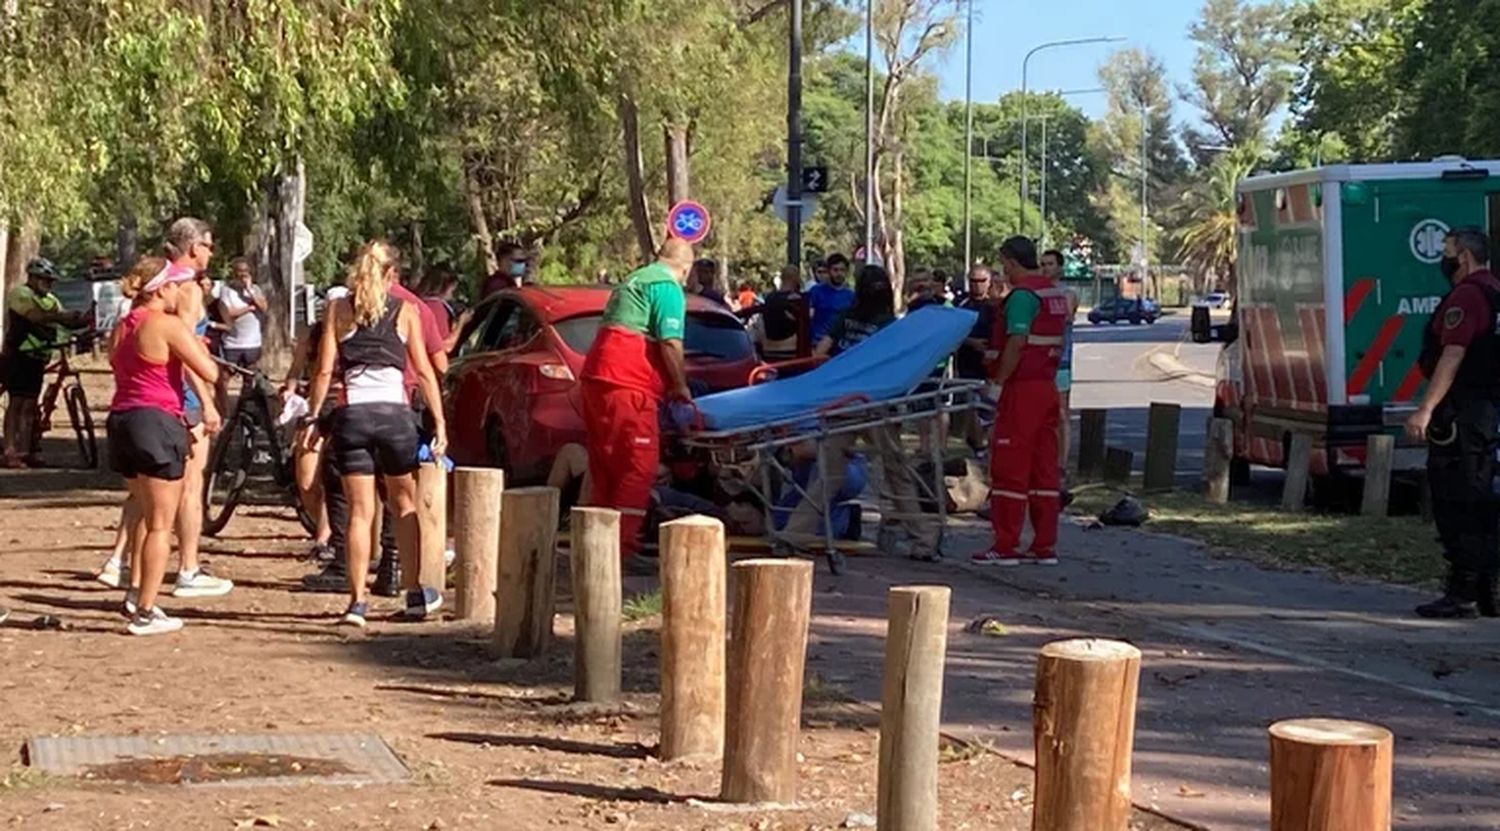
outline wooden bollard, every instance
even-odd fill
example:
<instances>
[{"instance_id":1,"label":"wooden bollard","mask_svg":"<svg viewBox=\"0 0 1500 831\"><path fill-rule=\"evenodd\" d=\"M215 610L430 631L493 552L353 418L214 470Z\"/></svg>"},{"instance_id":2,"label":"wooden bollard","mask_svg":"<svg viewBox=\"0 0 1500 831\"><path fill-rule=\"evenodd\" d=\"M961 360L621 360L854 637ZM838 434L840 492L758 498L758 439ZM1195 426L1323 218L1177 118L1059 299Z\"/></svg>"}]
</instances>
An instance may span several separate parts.
<instances>
[{"instance_id":1,"label":"wooden bollard","mask_svg":"<svg viewBox=\"0 0 1500 831\"><path fill-rule=\"evenodd\" d=\"M574 507L571 514L571 573L575 631L575 700L587 702L612 702L620 696L622 670L621 645L622 598L619 512L602 508Z\"/></svg>"},{"instance_id":2,"label":"wooden bollard","mask_svg":"<svg viewBox=\"0 0 1500 831\"><path fill-rule=\"evenodd\" d=\"M1377 434L1367 437L1366 454L1366 471L1361 504L1361 514L1367 517L1386 517L1388 513L1391 478L1394 464L1395 437L1387 434Z\"/></svg>"},{"instance_id":3,"label":"wooden bollard","mask_svg":"<svg viewBox=\"0 0 1500 831\"><path fill-rule=\"evenodd\" d=\"M1105 467L1107 428L1107 409L1082 409L1080 413L1080 422L1078 452L1078 476L1081 481L1097 481L1103 478Z\"/></svg>"},{"instance_id":4,"label":"wooden bollard","mask_svg":"<svg viewBox=\"0 0 1500 831\"><path fill-rule=\"evenodd\" d=\"M1304 511L1306 495L1310 474L1312 439L1311 435L1306 433L1294 433L1291 437L1289 450L1285 462L1285 479L1281 506L1284 511L1299 512Z\"/></svg>"},{"instance_id":5,"label":"wooden bollard","mask_svg":"<svg viewBox=\"0 0 1500 831\"><path fill-rule=\"evenodd\" d=\"M1036 761L1034 828L1052 831L1126 831L1131 813L1130 789L1132 754L1141 654L1134 646L1116 641L1083 639L1050 643L1038 655L1034 708L1034 734Z\"/></svg>"},{"instance_id":6,"label":"wooden bollard","mask_svg":"<svg viewBox=\"0 0 1500 831\"><path fill-rule=\"evenodd\" d=\"M1105 484L1124 487L1130 485L1133 463L1133 452L1128 449L1111 447L1106 450L1103 474Z\"/></svg>"},{"instance_id":7,"label":"wooden bollard","mask_svg":"<svg viewBox=\"0 0 1500 831\"><path fill-rule=\"evenodd\" d=\"M938 774L942 694L951 588L935 586L893 587L888 593L888 625L885 644L879 750L877 823L880 831L926 831L937 827Z\"/></svg>"},{"instance_id":8,"label":"wooden bollard","mask_svg":"<svg viewBox=\"0 0 1500 831\"><path fill-rule=\"evenodd\" d=\"M1176 476L1181 408L1178 404L1151 403L1148 416L1147 439L1143 486L1145 490L1169 490L1175 486Z\"/></svg>"},{"instance_id":9,"label":"wooden bollard","mask_svg":"<svg viewBox=\"0 0 1500 831\"><path fill-rule=\"evenodd\" d=\"M496 656L506 658L536 658L546 652L552 640L555 591L556 531L559 517L559 493L556 488L536 487L503 491L496 592L496 611L493 643Z\"/></svg>"},{"instance_id":10,"label":"wooden bollard","mask_svg":"<svg viewBox=\"0 0 1500 831\"><path fill-rule=\"evenodd\" d=\"M813 562L781 558L738 561L731 568L734 613L729 648L727 677L733 681L728 690L721 798L730 803L766 803L790 805L796 802L800 729L806 649L811 606Z\"/></svg>"},{"instance_id":11,"label":"wooden bollard","mask_svg":"<svg viewBox=\"0 0 1500 831\"><path fill-rule=\"evenodd\" d=\"M1322 719L1282 721L1270 726L1271 831L1389 831L1392 825L1393 735L1383 727L1358 722Z\"/></svg>"},{"instance_id":12,"label":"wooden bollard","mask_svg":"<svg viewBox=\"0 0 1500 831\"><path fill-rule=\"evenodd\" d=\"M440 464L428 463L420 465L417 474L417 516L419 529L420 559L420 582L422 586L432 588L442 594L447 589L447 564L446 557L448 530L447 515L447 470Z\"/></svg>"},{"instance_id":13,"label":"wooden bollard","mask_svg":"<svg viewBox=\"0 0 1500 831\"><path fill-rule=\"evenodd\" d=\"M691 516L660 525L660 565L663 602L660 661L661 717L660 759L665 760L688 758L720 758L724 747L725 691L726 540L723 523L709 517Z\"/></svg>"},{"instance_id":14,"label":"wooden bollard","mask_svg":"<svg viewBox=\"0 0 1500 831\"><path fill-rule=\"evenodd\" d=\"M1233 421L1223 418L1210 418L1206 438L1204 462L1204 479L1205 495L1208 502L1216 504L1224 504L1228 502L1230 491L1233 450Z\"/></svg>"},{"instance_id":15,"label":"wooden bollard","mask_svg":"<svg viewBox=\"0 0 1500 831\"><path fill-rule=\"evenodd\" d=\"M454 472L455 507L454 512L454 536L456 559L456 616L458 620L492 625L495 615L495 598L504 478L504 472L500 469L463 467Z\"/></svg>"}]
</instances>

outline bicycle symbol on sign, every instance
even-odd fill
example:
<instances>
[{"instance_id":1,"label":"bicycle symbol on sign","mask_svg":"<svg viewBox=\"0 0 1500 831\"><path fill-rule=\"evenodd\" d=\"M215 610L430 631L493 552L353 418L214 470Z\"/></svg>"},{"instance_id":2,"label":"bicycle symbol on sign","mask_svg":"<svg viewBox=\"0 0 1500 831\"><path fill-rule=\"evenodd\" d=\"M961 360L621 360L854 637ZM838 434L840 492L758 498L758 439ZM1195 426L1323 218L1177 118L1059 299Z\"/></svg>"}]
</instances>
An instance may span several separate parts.
<instances>
[{"instance_id":1,"label":"bicycle symbol on sign","mask_svg":"<svg viewBox=\"0 0 1500 831\"><path fill-rule=\"evenodd\" d=\"M707 236L711 222L708 211L702 206L689 200L673 206L667 218L667 228L671 235L692 243L698 243Z\"/></svg>"}]
</instances>

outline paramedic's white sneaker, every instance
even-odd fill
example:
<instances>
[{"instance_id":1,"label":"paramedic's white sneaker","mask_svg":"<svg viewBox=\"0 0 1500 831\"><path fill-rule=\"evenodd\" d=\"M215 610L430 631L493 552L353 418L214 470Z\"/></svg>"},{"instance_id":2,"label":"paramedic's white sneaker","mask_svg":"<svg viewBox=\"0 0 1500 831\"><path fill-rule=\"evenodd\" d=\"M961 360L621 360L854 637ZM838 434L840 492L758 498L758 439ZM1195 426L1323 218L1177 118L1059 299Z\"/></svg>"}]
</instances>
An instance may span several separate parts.
<instances>
[{"instance_id":1,"label":"paramedic's white sneaker","mask_svg":"<svg viewBox=\"0 0 1500 831\"><path fill-rule=\"evenodd\" d=\"M173 597L186 598L207 598L224 596L231 592L234 584L229 580L212 576L202 567L191 572L179 572L172 593Z\"/></svg>"},{"instance_id":2,"label":"paramedic's white sneaker","mask_svg":"<svg viewBox=\"0 0 1500 831\"><path fill-rule=\"evenodd\" d=\"M971 558L971 562L976 565L1008 567L1013 567L1030 560L1030 556L1012 552L1002 554L991 549L974 554Z\"/></svg>"}]
</instances>

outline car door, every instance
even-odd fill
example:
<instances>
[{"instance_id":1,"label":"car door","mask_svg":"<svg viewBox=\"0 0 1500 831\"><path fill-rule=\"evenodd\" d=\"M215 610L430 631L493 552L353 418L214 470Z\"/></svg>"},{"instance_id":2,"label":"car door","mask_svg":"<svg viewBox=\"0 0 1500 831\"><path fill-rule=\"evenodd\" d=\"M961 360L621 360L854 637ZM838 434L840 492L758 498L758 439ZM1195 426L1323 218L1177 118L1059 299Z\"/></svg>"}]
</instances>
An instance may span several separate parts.
<instances>
[{"instance_id":1,"label":"car door","mask_svg":"<svg viewBox=\"0 0 1500 831\"><path fill-rule=\"evenodd\" d=\"M453 361L445 380L445 399L454 459L464 464L481 464L487 460L485 426L490 403L490 392L498 382L503 363L502 345L508 328L519 307L518 301L503 296L482 306L466 334L462 335Z\"/></svg>"},{"instance_id":2,"label":"car door","mask_svg":"<svg viewBox=\"0 0 1500 831\"><path fill-rule=\"evenodd\" d=\"M490 386L487 426L492 463L509 469L518 463L530 463L533 444L533 390L537 359L536 352L545 348L538 316L525 302L518 299L498 334L497 362Z\"/></svg>"}]
</instances>

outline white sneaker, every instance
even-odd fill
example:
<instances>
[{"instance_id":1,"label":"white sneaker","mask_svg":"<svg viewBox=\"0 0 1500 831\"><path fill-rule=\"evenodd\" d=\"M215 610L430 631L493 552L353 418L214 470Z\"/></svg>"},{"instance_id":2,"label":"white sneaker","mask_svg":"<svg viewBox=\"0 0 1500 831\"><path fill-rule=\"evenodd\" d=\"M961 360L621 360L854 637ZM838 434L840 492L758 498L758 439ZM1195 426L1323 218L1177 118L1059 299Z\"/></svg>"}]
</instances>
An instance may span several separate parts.
<instances>
[{"instance_id":1,"label":"white sneaker","mask_svg":"<svg viewBox=\"0 0 1500 831\"><path fill-rule=\"evenodd\" d=\"M120 561L110 558L103 566L95 579L100 583L111 588L118 588L129 584L130 574L128 567L122 566Z\"/></svg>"},{"instance_id":2,"label":"white sneaker","mask_svg":"<svg viewBox=\"0 0 1500 831\"><path fill-rule=\"evenodd\" d=\"M158 607L147 612L143 610L128 624L127 631L133 636L146 636L176 632L182 629L184 624L182 620L169 617Z\"/></svg>"},{"instance_id":3,"label":"white sneaker","mask_svg":"<svg viewBox=\"0 0 1500 831\"><path fill-rule=\"evenodd\" d=\"M188 598L207 598L227 595L235 587L231 580L211 576L203 567L191 573L179 572L172 593L173 597Z\"/></svg>"}]
</instances>

